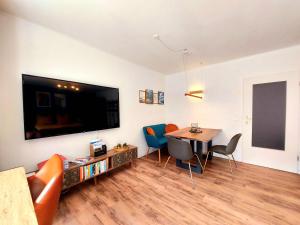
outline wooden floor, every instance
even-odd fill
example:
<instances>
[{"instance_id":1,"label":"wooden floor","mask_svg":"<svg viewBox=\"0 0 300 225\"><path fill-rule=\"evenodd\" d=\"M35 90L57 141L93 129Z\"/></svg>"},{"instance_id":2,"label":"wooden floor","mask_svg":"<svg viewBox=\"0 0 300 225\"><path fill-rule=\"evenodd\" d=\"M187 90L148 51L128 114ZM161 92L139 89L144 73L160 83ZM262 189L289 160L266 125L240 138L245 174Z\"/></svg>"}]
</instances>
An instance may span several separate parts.
<instances>
[{"instance_id":1,"label":"wooden floor","mask_svg":"<svg viewBox=\"0 0 300 225\"><path fill-rule=\"evenodd\" d=\"M262 224L282 225L287 224L300 224L300 175L293 174L251 165L239 163L232 176L228 167L228 162L215 157L212 162L208 162L207 169L203 175L194 174L195 187L193 190L188 171L176 168L174 159L170 161L166 169L158 166L151 160L157 155L152 155L150 159L138 159L133 167L127 166L106 176L99 177L97 186L92 182L88 182L72 189L62 196L57 216L54 225L66 225L123 224L136 224L140 225L147 224L220 224L224 225L243 224L257 225ZM167 158L163 157L163 163Z\"/></svg>"}]
</instances>

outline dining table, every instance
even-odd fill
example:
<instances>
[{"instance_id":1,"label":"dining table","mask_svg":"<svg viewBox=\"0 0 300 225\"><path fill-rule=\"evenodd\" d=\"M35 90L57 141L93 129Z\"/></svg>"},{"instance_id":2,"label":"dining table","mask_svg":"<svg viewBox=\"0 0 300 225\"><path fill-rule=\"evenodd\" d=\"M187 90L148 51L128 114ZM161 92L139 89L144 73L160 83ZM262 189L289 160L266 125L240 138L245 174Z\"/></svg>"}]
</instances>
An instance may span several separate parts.
<instances>
[{"instance_id":1,"label":"dining table","mask_svg":"<svg viewBox=\"0 0 300 225\"><path fill-rule=\"evenodd\" d=\"M189 140L193 150L198 155L200 159L203 158L203 154L208 154L208 148L212 146L212 140L221 133L222 129L204 128L197 128L195 133L192 131L191 127L186 127L172 132L166 133L165 136L173 137L181 139ZM189 169L188 164L183 162L180 160L176 159L176 165L181 168L188 169ZM198 164L192 166L192 168L191 168L193 172L201 173L203 172L201 166ZM211 160L213 156L213 153L209 153L209 160Z\"/></svg>"},{"instance_id":2,"label":"dining table","mask_svg":"<svg viewBox=\"0 0 300 225\"><path fill-rule=\"evenodd\" d=\"M34 208L33 202L31 196L30 191L27 180L24 167L20 167L0 172L0 225L38 225L38 223Z\"/></svg>"}]
</instances>

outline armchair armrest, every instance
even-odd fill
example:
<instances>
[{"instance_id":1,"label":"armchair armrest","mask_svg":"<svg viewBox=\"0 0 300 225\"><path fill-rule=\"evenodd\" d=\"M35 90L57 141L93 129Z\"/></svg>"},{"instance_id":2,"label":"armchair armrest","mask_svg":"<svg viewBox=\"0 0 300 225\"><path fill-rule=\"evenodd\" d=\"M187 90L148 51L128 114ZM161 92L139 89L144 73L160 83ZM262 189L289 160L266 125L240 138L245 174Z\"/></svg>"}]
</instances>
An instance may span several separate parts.
<instances>
[{"instance_id":1,"label":"armchair armrest","mask_svg":"<svg viewBox=\"0 0 300 225\"><path fill-rule=\"evenodd\" d=\"M59 199L62 182L62 176L56 176L51 179L34 202L34 206L37 216L39 224L48 224L53 219L52 215L54 215L58 205L58 201Z\"/></svg>"}]
</instances>

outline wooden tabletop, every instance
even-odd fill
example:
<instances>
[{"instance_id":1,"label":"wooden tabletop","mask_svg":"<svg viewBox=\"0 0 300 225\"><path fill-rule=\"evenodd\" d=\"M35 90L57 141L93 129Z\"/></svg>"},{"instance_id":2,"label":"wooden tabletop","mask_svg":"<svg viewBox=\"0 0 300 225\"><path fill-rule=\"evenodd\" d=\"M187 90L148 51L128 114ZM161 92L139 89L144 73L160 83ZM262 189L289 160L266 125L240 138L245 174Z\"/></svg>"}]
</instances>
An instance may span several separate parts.
<instances>
[{"instance_id":1,"label":"wooden tabletop","mask_svg":"<svg viewBox=\"0 0 300 225\"><path fill-rule=\"evenodd\" d=\"M30 192L26 176L24 167L17 168L1 172L0 173L0 225L38 225Z\"/></svg>"},{"instance_id":2,"label":"wooden tabletop","mask_svg":"<svg viewBox=\"0 0 300 225\"><path fill-rule=\"evenodd\" d=\"M201 133L192 133L188 131L192 128L188 127L186 128L180 129L176 131L164 134L167 136L170 136L178 138L182 138L199 141L204 142L208 142L210 141L222 131L221 129L201 128L200 131L201 129Z\"/></svg>"}]
</instances>

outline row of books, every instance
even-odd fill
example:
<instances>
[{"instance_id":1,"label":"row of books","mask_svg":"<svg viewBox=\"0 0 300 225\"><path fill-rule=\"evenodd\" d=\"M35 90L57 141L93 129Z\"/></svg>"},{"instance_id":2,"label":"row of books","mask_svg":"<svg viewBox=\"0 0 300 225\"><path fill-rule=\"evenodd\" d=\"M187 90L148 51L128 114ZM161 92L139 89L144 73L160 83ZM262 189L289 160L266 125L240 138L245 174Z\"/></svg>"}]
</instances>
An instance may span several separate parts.
<instances>
[{"instance_id":1,"label":"row of books","mask_svg":"<svg viewBox=\"0 0 300 225\"><path fill-rule=\"evenodd\" d=\"M90 164L85 166L81 166L80 169L80 181L82 181L90 178L100 174L106 172L108 168L108 159L100 161L99 161L95 163Z\"/></svg>"}]
</instances>

